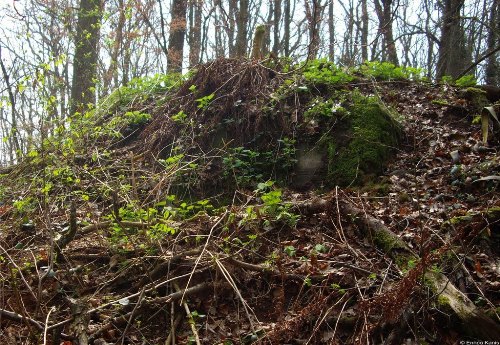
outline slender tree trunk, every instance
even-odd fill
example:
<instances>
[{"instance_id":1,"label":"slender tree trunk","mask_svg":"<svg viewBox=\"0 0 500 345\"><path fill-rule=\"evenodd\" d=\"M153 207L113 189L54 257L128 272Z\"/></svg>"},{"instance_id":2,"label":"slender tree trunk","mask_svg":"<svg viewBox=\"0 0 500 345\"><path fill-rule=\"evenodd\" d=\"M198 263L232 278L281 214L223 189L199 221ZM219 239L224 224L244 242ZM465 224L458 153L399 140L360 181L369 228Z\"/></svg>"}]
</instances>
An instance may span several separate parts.
<instances>
[{"instance_id":1,"label":"slender tree trunk","mask_svg":"<svg viewBox=\"0 0 500 345\"><path fill-rule=\"evenodd\" d=\"M219 18L219 15L216 9L214 13L215 31L214 39L215 41L215 56L216 58L223 57L224 55L224 46L222 36L222 31Z\"/></svg>"},{"instance_id":2,"label":"slender tree trunk","mask_svg":"<svg viewBox=\"0 0 500 345\"><path fill-rule=\"evenodd\" d=\"M361 54L362 62L367 61L368 59L368 44L369 22L369 17L367 7L367 0L361 0L361 5L362 11L361 20L362 24L361 33Z\"/></svg>"},{"instance_id":3,"label":"slender tree trunk","mask_svg":"<svg viewBox=\"0 0 500 345\"><path fill-rule=\"evenodd\" d=\"M11 84L8 72L3 62L1 55L1 44L0 47L0 66L7 91L11 108L11 126L9 138L12 144L10 149L11 153L11 161L14 157L18 157L21 153L21 149L18 134L17 116L16 107L16 100L12 91L13 87ZM14 151L14 153L11 152Z\"/></svg>"},{"instance_id":4,"label":"slender tree trunk","mask_svg":"<svg viewBox=\"0 0 500 345\"><path fill-rule=\"evenodd\" d=\"M168 47L167 68L167 72L182 73L182 66L184 51L184 42L186 30L186 22L187 0L172 0L171 17L169 37Z\"/></svg>"},{"instance_id":5,"label":"slender tree trunk","mask_svg":"<svg viewBox=\"0 0 500 345\"><path fill-rule=\"evenodd\" d=\"M291 11L291 7L290 0L284 0L284 33L283 46L285 58L290 56L290 29Z\"/></svg>"},{"instance_id":6,"label":"slender tree trunk","mask_svg":"<svg viewBox=\"0 0 500 345\"><path fill-rule=\"evenodd\" d=\"M237 30L236 42L235 53L237 57L242 57L246 56L247 52L248 40L248 20L249 0L239 0L239 9L236 22Z\"/></svg>"},{"instance_id":7,"label":"slender tree trunk","mask_svg":"<svg viewBox=\"0 0 500 345\"><path fill-rule=\"evenodd\" d=\"M487 44L488 52L493 50L500 45L500 2L496 1L492 1L490 12L489 25L489 30L488 35ZM486 62L485 79L486 83L492 85L500 86L500 63L499 61L500 55L499 51L489 57Z\"/></svg>"},{"instance_id":8,"label":"slender tree trunk","mask_svg":"<svg viewBox=\"0 0 500 345\"><path fill-rule=\"evenodd\" d=\"M265 36L262 53L263 56L269 55L271 47L271 32L270 28L273 21L275 9L275 0L268 0L269 9L268 14L266 21L267 26L266 24ZM255 33L256 28L253 32ZM253 51L253 47L252 45L252 49Z\"/></svg>"},{"instance_id":9,"label":"slender tree trunk","mask_svg":"<svg viewBox=\"0 0 500 345\"><path fill-rule=\"evenodd\" d=\"M395 65L399 65L396 47L395 42L393 36L393 31L392 27L393 21L392 6L393 0L374 0L376 11L379 21L379 32L383 38L382 42L383 56L382 60L389 61Z\"/></svg>"},{"instance_id":10,"label":"slender tree trunk","mask_svg":"<svg viewBox=\"0 0 500 345\"><path fill-rule=\"evenodd\" d=\"M308 24L309 41L308 54L308 59L313 59L317 56L319 48L320 43L319 30L322 15L323 7L320 0L312 0L310 4L310 0L305 0L306 17Z\"/></svg>"},{"instance_id":11,"label":"slender tree trunk","mask_svg":"<svg viewBox=\"0 0 500 345\"><path fill-rule=\"evenodd\" d=\"M100 0L81 0L78 12L78 20L75 41L75 51L73 63L73 75L71 91L71 102L70 111L71 115L84 112L95 103L95 88L97 73L100 29L103 10L103 2Z\"/></svg>"},{"instance_id":12,"label":"slender tree trunk","mask_svg":"<svg viewBox=\"0 0 500 345\"><path fill-rule=\"evenodd\" d=\"M335 53L335 36L334 15L334 10L333 1L329 1L328 6L328 21L329 41L329 45L328 49L329 53L329 59L330 61L334 61Z\"/></svg>"},{"instance_id":13,"label":"slender tree trunk","mask_svg":"<svg viewBox=\"0 0 500 345\"><path fill-rule=\"evenodd\" d=\"M117 25L115 31L115 39L112 48L110 65L107 71L104 76L104 81L103 88L105 93L111 84L112 79L116 88L119 82L118 77L118 59L120 51L122 47L123 41L123 34L125 23L126 18L125 17L126 6L125 5L124 0L118 0L118 7L119 15Z\"/></svg>"},{"instance_id":14,"label":"slender tree trunk","mask_svg":"<svg viewBox=\"0 0 500 345\"><path fill-rule=\"evenodd\" d=\"M238 13L238 6L237 0L228 0L229 6L228 22L227 26L229 28L226 30L228 38L228 48L230 57L235 57L236 55L235 37L236 29L236 24Z\"/></svg>"},{"instance_id":15,"label":"slender tree trunk","mask_svg":"<svg viewBox=\"0 0 500 345\"><path fill-rule=\"evenodd\" d=\"M190 0L189 15L190 24L189 35L189 67L192 68L200 62L201 40L202 3L201 0Z\"/></svg>"},{"instance_id":16,"label":"slender tree trunk","mask_svg":"<svg viewBox=\"0 0 500 345\"><path fill-rule=\"evenodd\" d=\"M423 4L426 16L425 17L425 26L427 42L428 47L426 57L426 68L427 72L426 76L431 79L435 68L434 59L435 56L434 51L435 42L432 37L433 37L430 24L431 20L431 9L430 9L432 0L424 0L424 4Z\"/></svg>"},{"instance_id":17,"label":"slender tree trunk","mask_svg":"<svg viewBox=\"0 0 500 345\"><path fill-rule=\"evenodd\" d=\"M466 65L466 57L467 53L465 47L463 27L461 25L461 17L460 13L461 9L464 4L464 0L444 0L441 4L442 17L441 36L439 46L437 70L436 75L437 79L441 79L444 75L449 75L454 78L458 76Z\"/></svg>"},{"instance_id":18,"label":"slender tree trunk","mask_svg":"<svg viewBox=\"0 0 500 345\"><path fill-rule=\"evenodd\" d=\"M275 0L275 4L273 22L273 45L272 52L277 56L281 53L282 49L280 39L280 27L282 12L282 0Z\"/></svg>"},{"instance_id":19,"label":"slender tree trunk","mask_svg":"<svg viewBox=\"0 0 500 345\"><path fill-rule=\"evenodd\" d=\"M344 12L344 16L345 30L342 44L342 48L340 62L345 65L352 66L354 58L352 53L354 33L354 9L352 0L347 5L340 1L339 4L341 5Z\"/></svg>"}]
</instances>

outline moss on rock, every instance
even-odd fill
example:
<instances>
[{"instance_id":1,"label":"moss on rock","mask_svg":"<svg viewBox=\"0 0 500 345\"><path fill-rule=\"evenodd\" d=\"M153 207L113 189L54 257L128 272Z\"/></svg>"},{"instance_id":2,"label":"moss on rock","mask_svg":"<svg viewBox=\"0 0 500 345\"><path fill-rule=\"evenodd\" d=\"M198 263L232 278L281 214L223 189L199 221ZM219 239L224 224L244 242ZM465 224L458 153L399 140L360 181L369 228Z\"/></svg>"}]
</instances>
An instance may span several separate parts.
<instances>
[{"instance_id":1,"label":"moss on rock","mask_svg":"<svg viewBox=\"0 0 500 345\"><path fill-rule=\"evenodd\" d=\"M467 99L472 106L473 106L475 110L479 112L482 108L490 104L487 97L487 92L479 88L473 87L469 87L462 91L463 95L463 97Z\"/></svg>"},{"instance_id":2,"label":"moss on rock","mask_svg":"<svg viewBox=\"0 0 500 345\"><path fill-rule=\"evenodd\" d=\"M345 185L358 184L367 176L382 173L385 163L390 156L391 152L397 145L401 136L401 128L388 111L384 109L374 97L365 97L357 93L353 93L352 102L348 109L349 113L348 120L350 124L351 131L347 145L342 145L337 138L333 137L327 146L328 158L328 179L331 184Z\"/></svg>"}]
</instances>

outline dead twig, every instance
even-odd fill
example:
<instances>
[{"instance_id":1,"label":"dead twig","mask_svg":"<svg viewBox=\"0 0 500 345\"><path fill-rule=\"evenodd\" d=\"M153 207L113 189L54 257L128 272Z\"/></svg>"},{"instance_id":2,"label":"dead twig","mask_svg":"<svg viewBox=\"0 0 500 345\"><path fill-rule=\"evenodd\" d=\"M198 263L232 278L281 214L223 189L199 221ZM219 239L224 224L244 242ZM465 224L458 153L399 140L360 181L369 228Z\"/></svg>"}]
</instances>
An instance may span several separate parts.
<instances>
[{"instance_id":1,"label":"dead twig","mask_svg":"<svg viewBox=\"0 0 500 345\"><path fill-rule=\"evenodd\" d=\"M201 344L198 333L196 327L195 321L192 314L191 313L189 307L186 302L182 299L181 302L185 309L189 324L190 324L191 330L193 334L195 341L197 345L201 345ZM179 292L182 291L177 283L178 282L174 282L173 284L176 291Z\"/></svg>"},{"instance_id":2,"label":"dead twig","mask_svg":"<svg viewBox=\"0 0 500 345\"><path fill-rule=\"evenodd\" d=\"M54 328L52 327L46 327L40 322L31 318L23 316L14 312L10 311L0 308L0 315L5 318L12 321L22 323L27 322L36 328L40 331L48 331ZM75 337L62 333L61 334L61 338L65 340L73 340L74 338ZM47 315L47 319L48 321L48 317Z\"/></svg>"},{"instance_id":3,"label":"dead twig","mask_svg":"<svg viewBox=\"0 0 500 345\"><path fill-rule=\"evenodd\" d=\"M125 328L121 337L121 344L123 345L125 340L125 336L133 320L135 313L140 305L142 301L142 299L144 295L145 288L143 286L143 289L141 291L137 301L130 315L130 317Z\"/></svg>"}]
</instances>

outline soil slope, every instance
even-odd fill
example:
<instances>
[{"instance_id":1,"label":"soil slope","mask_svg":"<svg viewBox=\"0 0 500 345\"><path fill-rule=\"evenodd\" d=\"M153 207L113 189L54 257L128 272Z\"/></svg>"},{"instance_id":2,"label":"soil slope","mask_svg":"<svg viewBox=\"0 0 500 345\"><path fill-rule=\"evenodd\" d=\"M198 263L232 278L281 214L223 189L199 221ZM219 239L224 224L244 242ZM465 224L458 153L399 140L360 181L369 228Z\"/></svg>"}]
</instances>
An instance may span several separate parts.
<instances>
[{"instance_id":1,"label":"soil slope","mask_svg":"<svg viewBox=\"0 0 500 345\"><path fill-rule=\"evenodd\" d=\"M294 71L285 66L222 59L203 66L186 78L168 76L140 81L111 95L95 112L72 122L73 130L32 152L24 162L2 170L2 204L0 208L1 344L174 344L222 344L454 344L463 340L500 340L499 306L500 296L500 218L498 137L491 136L485 146L480 123L472 124L487 101L479 91L406 79L388 73L377 75L367 68L347 73L321 60ZM361 104L376 111L382 135L369 131L375 120L354 105ZM318 165L311 170L300 170L301 158L309 157L304 166ZM296 181L306 171L306 183Z\"/></svg>"}]
</instances>

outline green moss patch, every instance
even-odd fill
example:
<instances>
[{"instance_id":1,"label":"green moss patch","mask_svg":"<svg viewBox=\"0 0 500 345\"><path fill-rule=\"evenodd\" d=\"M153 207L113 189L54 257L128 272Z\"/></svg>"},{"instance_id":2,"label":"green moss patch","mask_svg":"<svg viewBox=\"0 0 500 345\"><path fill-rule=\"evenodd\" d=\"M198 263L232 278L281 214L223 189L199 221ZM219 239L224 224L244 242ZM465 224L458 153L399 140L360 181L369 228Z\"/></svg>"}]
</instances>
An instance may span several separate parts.
<instances>
[{"instance_id":1,"label":"green moss patch","mask_svg":"<svg viewBox=\"0 0 500 345\"><path fill-rule=\"evenodd\" d=\"M348 109L349 113L348 120L351 129L348 135L347 145L342 145L345 139L341 140L339 136L331 136L331 142L327 143L328 161L328 180L333 184L343 185L358 184L371 175L377 175L383 172L384 165L397 145L401 136L401 128L388 111L384 109L374 97L366 97L353 92L352 103Z\"/></svg>"}]
</instances>

